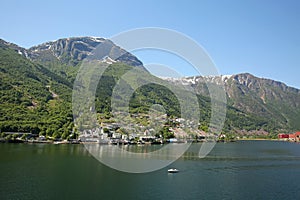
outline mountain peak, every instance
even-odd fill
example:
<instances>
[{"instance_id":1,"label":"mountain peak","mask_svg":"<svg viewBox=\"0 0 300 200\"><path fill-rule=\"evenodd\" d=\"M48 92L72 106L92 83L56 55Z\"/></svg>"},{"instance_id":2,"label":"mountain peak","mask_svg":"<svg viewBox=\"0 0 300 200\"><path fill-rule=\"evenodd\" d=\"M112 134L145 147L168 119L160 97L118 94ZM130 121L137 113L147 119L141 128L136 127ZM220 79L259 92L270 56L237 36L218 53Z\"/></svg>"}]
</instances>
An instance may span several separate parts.
<instances>
[{"instance_id":1,"label":"mountain peak","mask_svg":"<svg viewBox=\"0 0 300 200\"><path fill-rule=\"evenodd\" d=\"M19 46L13 43L5 41L6 40L0 39L0 48L7 48L12 49L19 54L25 56L27 58L28 58L28 54L26 49Z\"/></svg>"},{"instance_id":2,"label":"mountain peak","mask_svg":"<svg viewBox=\"0 0 300 200\"><path fill-rule=\"evenodd\" d=\"M136 57L115 44L111 41L107 39L99 37L94 37L86 36L84 37L74 37L64 38L53 41L48 42L29 48L28 51L29 57L33 60L43 62L52 62L54 61L69 65L76 65L80 63L84 59L89 56L93 56L95 53L96 48L97 50L97 57L100 51L99 57L101 59L107 56L116 61L122 62L129 65L134 66L143 66L142 62L137 59ZM99 45L103 45L102 46L98 50Z\"/></svg>"}]
</instances>

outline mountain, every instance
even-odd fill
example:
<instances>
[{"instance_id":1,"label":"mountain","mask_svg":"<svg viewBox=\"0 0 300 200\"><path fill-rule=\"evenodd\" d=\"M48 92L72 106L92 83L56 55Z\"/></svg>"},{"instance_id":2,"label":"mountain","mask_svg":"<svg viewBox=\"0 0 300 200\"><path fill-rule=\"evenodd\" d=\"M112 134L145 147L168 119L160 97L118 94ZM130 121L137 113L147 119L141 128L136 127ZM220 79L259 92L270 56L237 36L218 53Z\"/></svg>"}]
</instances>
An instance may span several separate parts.
<instances>
[{"instance_id":1,"label":"mountain","mask_svg":"<svg viewBox=\"0 0 300 200\"><path fill-rule=\"evenodd\" d=\"M75 38L68 38L46 43L27 49L18 46L0 39L0 103L0 131L21 131L37 133L58 138L67 138L74 130L71 100L73 83L82 60L88 56L100 56L102 62L111 64L100 79L96 94L95 109L98 113L104 113L105 118L111 118L110 98L115 85L125 73L135 67L143 68L142 63L136 57L115 45L110 41L102 38L88 37L79 37ZM300 90L287 86L283 83L268 79L259 78L247 73L235 75L228 76L188 77L179 79L167 78L163 80L172 85L188 85L196 92L200 108L200 129L206 131L210 120L211 106L209 92L206 84L224 85L227 97L227 116L223 132L235 134L252 134L274 135L279 132L290 132L300 129ZM153 83L137 89L130 101L130 112L145 113L154 104L162 104L169 116L180 117L180 108L175 96L166 88ZM94 50L99 43L102 48ZM122 54L121 58L116 56Z\"/></svg>"},{"instance_id":2,"label":"mountain","mask_svg":"<svg viewBox=\"0 0 300 200\"><path fill-rule=\"evenodd\" d=\"M82 60L89 57L100 59L105 59L111 62L120 62L132 66L138 66L143 68L143 63L134 56L120 47L116 45L111 41L107 39L96 37L70 37L72 38L57 39L59 40L44 43L30 48L26 52L28 58L35 62L41 63L49 69L67 78L72 81L76 75L76 71L80 65Z\"/></svg>"},{"instance_id":3,"label":"mountain","mask_svg":"<svg viewBox=\"0 0 300 200\"><path fill-rule=\"evenodd\" d=\"M168 81L178 84L191 85L197 93L209 97L209 92L206 83L209 83L219 85L224 85L227 97L228 105L233 107L243 112L264 120L278 129L289 130L300 130L300 90L288 86L280 82L268 79L256 77L248 73L240 74L228 76L224 76L190 77L179 79L168 79ZM255 127L251 128L255 130Z\"/></svg>"},{"instance_id":4,"label":"mountain","mask_svg":"<svg viewBox=\"0 0 300 200\"><path fill-rule=\"evenodd\" d=\"M114 60L127 64L131 66L143 66L142 62L140 61L134 56L107 39L96 37L72 37L56 40L57 41L48 42L32 47L28 49L28 57L35 61L45 62L49 62L58 61L64 64L73 65L77 65L81 61L87 57L95 55L95 51L97 46L101 46L101 55L97 55L100 57L104 57L107 56Z\"/></svg>"},{"instance_id":5,"label":"mountain","mask_svg":"<svg viewBox=\"0 0 300 200\"><path fill-rule=\"evenodd\" d=\"M72 133L74 127L73 122L73 116L71 106L71 98L73 85L73 81L79 68L81 61L88 56L94 56L96 52L98 56L103 57L102 62L111 63L115 63L117 74L121 74L124 63L143 68L142 62L137 59L136 57L115 45L110 41L102 38L86 37L78 37L76 38L67 38L45 43L28 49L26 49L14 44L0 39L0 72L1 82L0 100L1 104L0 109L0 132L14 131L23 132L29 132L56 137L61 137L65 138ZM100 44L101 48L95 49Z\"/></svg>"}]
</instances>

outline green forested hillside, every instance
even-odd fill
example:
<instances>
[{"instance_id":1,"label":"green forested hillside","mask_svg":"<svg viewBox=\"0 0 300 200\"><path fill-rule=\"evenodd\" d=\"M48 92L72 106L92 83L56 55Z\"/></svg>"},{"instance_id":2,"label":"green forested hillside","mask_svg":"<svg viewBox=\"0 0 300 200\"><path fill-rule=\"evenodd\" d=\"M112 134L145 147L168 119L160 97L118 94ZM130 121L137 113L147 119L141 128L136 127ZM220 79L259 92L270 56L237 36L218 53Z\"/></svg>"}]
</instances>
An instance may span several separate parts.
<instances>
[{"instance_id":1,"label":"green forested hillside","mask_svg":"<svg viewBox=\"0 0 300 200\"><path fill-rule=\"evenodd\" d=\"M56 137L66 137L71 134L73 128L71 106L71 83L51 72L42 66L31 62L23 56L8 47L2 46L0 48L0 96L0 128L1 132L15 131L22 132L29 132Z\"/></svg>"}]
</instances>

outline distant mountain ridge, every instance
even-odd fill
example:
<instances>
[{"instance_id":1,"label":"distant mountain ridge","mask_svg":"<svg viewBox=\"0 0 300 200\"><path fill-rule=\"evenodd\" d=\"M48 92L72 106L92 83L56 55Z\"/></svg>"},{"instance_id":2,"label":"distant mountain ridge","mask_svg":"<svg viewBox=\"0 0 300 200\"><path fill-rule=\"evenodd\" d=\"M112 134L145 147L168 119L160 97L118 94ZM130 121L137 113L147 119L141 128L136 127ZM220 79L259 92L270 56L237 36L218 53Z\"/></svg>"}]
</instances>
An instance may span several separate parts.
<instances>
[{"instance_id":1,"label":"distant mountain ridge","mask_svg":"<svg viewBox=\"0 0 300 200\"><path fill-rule=\"evenodd\" d=\"M288 127L294 129L300 129L300 90L289 86L281 82L263 78L259 78L247 73L232 75L209 76L203 77L204 76L189 77L177 79L169 78L165 79L176 84L190 85L197 93L205 96L209 96L209 91L206 85L208 83L220 85L223 85L227 95L228 105L232 106L244 112L253 114L260 117L270 120L274 120L277 125L283 129Z\"/></svg>"}]
</instances>

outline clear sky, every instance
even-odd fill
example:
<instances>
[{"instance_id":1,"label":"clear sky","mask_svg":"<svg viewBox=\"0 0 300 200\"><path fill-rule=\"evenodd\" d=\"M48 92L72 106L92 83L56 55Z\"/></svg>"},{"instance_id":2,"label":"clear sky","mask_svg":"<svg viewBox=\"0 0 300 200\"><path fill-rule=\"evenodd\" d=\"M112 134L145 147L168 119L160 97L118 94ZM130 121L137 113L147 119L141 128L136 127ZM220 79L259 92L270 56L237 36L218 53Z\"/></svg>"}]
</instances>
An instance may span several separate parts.
<instances>
[{"instance_id":1,"label":"clear sky","mask_svg":"<svg viewBox=\"0 0 300 200\"><path fill-rule=\"evenodd\" d=\"M48 41L71 36L96 36L108 38L120 32L135 28L148 27L160 27L172 29L186 34L202 45L213 59L221 74L233 74L248 72L260 77L264 77L282 81L288 85L300 88L300 0L249 0L207 1L197 0L193 1L186 0L182 1L170 0L133 0L119 1L109 0L105 1L97 0L74 1L54 0L49 1L31 0L24 1L12 0L1 0L0 20L1 24L0 38L27 48ZM181 62L168 56L162 57L160 61L154 54L143 52L137 52L137 56L144 62L156 62L169 65L181 65Z\"/></svg>"}]
</instances>

